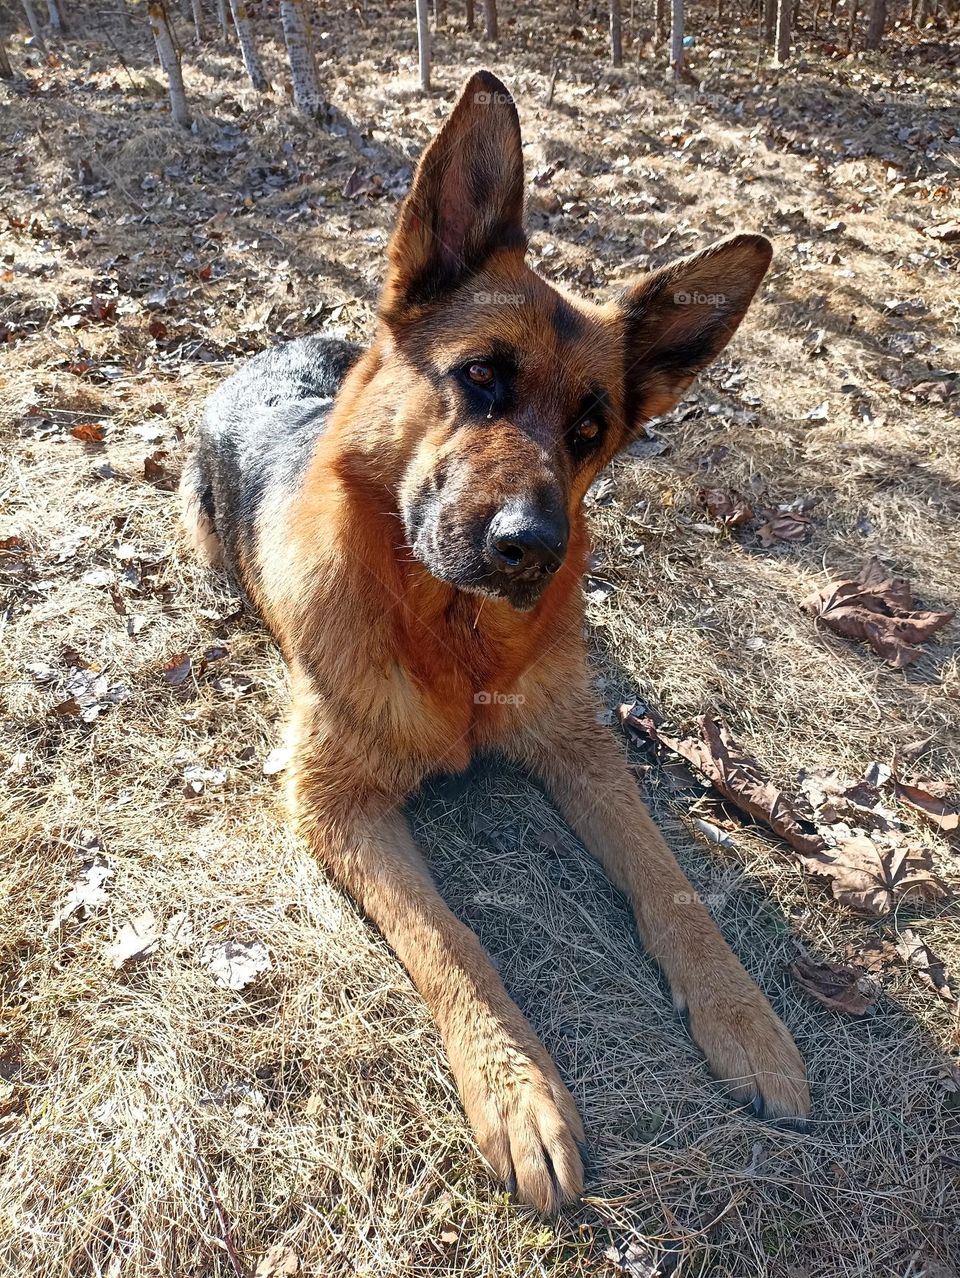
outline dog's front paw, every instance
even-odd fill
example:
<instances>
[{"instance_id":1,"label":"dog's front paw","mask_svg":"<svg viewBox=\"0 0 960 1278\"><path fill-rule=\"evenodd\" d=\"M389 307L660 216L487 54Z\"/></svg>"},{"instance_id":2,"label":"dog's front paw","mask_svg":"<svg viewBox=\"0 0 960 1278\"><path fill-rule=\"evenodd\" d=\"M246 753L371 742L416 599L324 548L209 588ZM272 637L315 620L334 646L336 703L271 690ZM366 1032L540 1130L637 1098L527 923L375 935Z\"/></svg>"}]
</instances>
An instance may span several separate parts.
<instances>
[{"instance_id":1,"label":"dog's front paw","mask_svg":"<svg viewBox=\"0 0 960 1278\"><path fill-rule=\"evenodd\" d=\"M547 1214L555 1213L563 1203L578 1200L583 1188L583 1168L578 1146L584 1141L583 1127L573 1100L542 1048L534 1054L513 1042L488 1044L458 1071L458 1083L464 1107L484 1157L520 1200Z\"/></svg>"},{"instance_id":2,"label":"dog's front paw","mask_svg":"<svg viewBox=\"0 0 960 1278\"><path fill-rule=\"evenodd\" d=\"M688 997L686 1010L692 1035L704 1054L712 1072L738 1099L751 1104L759 1117L802 1120L810 1114L810 1098L804 1063L793 1039L762 993L744 973L742 982L719 982L709 990L702 990Z\"/></svg>"}]
</instances>

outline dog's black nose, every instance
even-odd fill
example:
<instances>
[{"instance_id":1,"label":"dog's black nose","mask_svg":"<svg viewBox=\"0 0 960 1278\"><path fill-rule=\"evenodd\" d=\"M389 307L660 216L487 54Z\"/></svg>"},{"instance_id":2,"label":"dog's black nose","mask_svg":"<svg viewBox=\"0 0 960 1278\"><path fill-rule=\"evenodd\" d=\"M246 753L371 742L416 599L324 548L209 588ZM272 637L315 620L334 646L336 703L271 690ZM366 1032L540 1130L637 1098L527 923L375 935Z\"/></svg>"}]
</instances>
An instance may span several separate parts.
<instances>
[{"instance_id":1,"label":"dog's black nose","mask_svg":"<svg viewBox=\"0 0 960 1278\"><path fill-rule=\"evenodd\" d=\"M487 537L487 546L490 560L497 569L509 574L555 573L563 563L570 529L566 515L563 511L547 511L522 505L504 507L491 522Z\"/></svg>"}]
</instances>

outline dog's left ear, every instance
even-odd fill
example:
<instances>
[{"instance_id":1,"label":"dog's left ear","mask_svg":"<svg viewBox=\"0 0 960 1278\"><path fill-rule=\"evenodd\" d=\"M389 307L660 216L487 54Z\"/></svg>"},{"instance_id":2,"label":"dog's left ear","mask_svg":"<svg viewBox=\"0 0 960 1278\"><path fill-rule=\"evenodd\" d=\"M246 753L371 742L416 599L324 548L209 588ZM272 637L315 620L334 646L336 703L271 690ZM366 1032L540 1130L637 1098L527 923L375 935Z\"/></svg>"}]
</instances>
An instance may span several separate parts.
<instances>
[{"instance_id":1,"label":"dog's left ear","mask_svg":"<svg viewBox=\"0 0 960 1278\"><path fill-rule=\"evenodd\" d=\"M503 83L487 71L473 74L440 132L422 156L410 192L403 205L388 249L389 269L381 300L381 313L388 322L410 308L434 302L474 274L497 248L526 249L526 238L523 228L524 179L519 120L513 100Z\"/></svg>"},{"instance_id":2,"label":"dog's left ear","mask_svg":"<svg viewBox=\"0 0 960 1278\"><path fill-rule=\"evenodd\" d=\"M771 261L772 248L768 240L758 235L738 235L722 240L708 249L660 269L630 289L620 300L625 326L625 413L628 431L636 431L646 420L665 413L681 396L699 372L716 358L736 331Z\"/></svg>"}]
</instances>

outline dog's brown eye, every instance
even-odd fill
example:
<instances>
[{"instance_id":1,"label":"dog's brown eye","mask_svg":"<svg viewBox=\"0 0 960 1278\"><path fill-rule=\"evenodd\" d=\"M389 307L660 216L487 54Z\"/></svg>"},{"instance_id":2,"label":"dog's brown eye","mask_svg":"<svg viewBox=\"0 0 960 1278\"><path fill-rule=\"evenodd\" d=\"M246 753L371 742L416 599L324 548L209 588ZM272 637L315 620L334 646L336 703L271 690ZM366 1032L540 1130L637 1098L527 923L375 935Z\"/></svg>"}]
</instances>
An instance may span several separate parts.
<instances>
[{"instance_id":1,"label":"dog's brown eye","mask_svg":"<svg viewBox=\"0 0 960 1278\"><path fill-rule=\"evenodd\" d=\"M467 367L466 372L469 379L476 384L482 386L488 386L495 380L495 373L493 368L489 363L479 362L473 362Z\"/></svg>"},{"instance_id":2,"label":"dog's brown eye","mask_svg":"<svg viewBox=\"0 0 960 1278\"><path fill-rule=\"evenodd\" d=\"M596 439L600 431L599 423L595 419L587 418L578 425L576 432L577 438L584 441L592 441Z\"/></svg>"}]
</instances>

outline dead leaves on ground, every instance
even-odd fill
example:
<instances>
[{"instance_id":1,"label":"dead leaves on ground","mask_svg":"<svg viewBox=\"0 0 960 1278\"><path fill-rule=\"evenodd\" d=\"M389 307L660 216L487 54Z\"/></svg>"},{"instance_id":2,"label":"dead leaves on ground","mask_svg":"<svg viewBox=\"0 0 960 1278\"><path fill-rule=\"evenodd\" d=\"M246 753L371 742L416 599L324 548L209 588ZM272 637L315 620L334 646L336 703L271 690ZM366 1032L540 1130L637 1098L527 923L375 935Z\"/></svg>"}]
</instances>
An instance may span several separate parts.
<instances>
[{"instance_id":1,"label":"dead leaves on ground","mask_svg":"<svg viewBox=\"0 0 960 1278\"><path fill-rule=\"evenodd\" d=\"M812 522L804 512L813 503L809 498L772 508L762 507L754 508L749 499L736 489L720 487L702 487L698 493L698 501L710 517L726 528L744 527L757 520L762 521L754 530L762 547L769 548L778 544L806 540L812 529Z\"/></svg>"},{"instance_id":2,"label":"dead leaves on ground","mask_svg":"<svg viewBox=\"0 0 960 1278\"><path fill-rule=\"evenodd\" d=\"M802 957L790 964L788 970L795 983L814 999L832 1010L854 1016L865 1016L875 1011L879 990L866 974L852 966L828 962L818 963Z\"/></svg>"},{"instance_id":3,"label":"dead leaves on ground","mask_svg":"<svg viewBox=\"0 0 960 1278\"><path fill-rule=\"evenodd\" d=\"M900 904L920 905L941 899L946 890L934 874L929 850L906 839L906 831L877 808L878 790L866 783L839 786L822 778L812 806L812 819L775 784L759 762L735 741L724 724L713 714L699 718L700 737L672 737L663 733L649 715L637 715L632 705L621 705L619 715L624 727L636 737L681 757L699 772L726 801L788 843L803 870L828 882L834 899L857 912L877 917L891 912ZM837 806L841 799L847 808Z\"/></svg>"},{"instance_id":4,"label":"dead leaves on ground","mask_svg":"<svg viewBox=\"0 0 960 1278\"><path fill-rule=\"evenodd\" d=\"M903 669L923 654L921 644L953 619L954 612L919 611L915 609L910 583L905 578L892 575L878 559L872 557L855 578L845 578L811 594L801 604L801 609L843 637L865 641L895 669Z\"/></svg>"}]
</instances>

